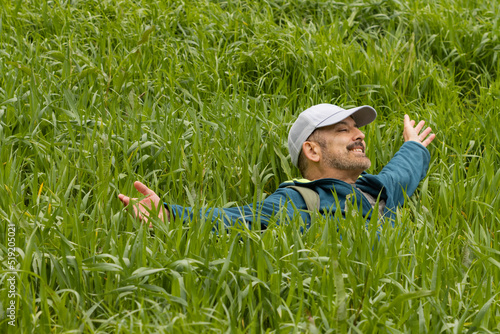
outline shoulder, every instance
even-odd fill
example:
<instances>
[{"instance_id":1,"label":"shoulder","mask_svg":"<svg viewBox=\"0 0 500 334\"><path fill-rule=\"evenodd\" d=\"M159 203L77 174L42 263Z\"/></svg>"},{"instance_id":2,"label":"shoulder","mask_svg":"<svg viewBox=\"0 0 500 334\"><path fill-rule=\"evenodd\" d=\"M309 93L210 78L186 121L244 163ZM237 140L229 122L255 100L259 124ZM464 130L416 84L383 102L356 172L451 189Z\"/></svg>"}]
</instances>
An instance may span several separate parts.
<instances>
[{"instance_id":1,"label":"shoulder","mask_svg":"<svg viewBox=\"0 0 500 334\"><path fill-rule=\"evenodd\" d=\"M303 178L295 178L290 180L285 181L279 185L279 188L293 186L293 185L310 184L316 182Z\"/></svg>"},{"instance_id":2,"label":"shoulder","mask_svg":"<svg viewBox=\"0 0 500 334\"><path fill-rule=\"evenodd\" d=\"M383 179L378 175L374 175L366 173L367 172L362 172L362 173L359 177L356 182L356 187L357 187L362 190L371 193L377 193L381 191L384 187Z\"/></svg>"}]
</instances>

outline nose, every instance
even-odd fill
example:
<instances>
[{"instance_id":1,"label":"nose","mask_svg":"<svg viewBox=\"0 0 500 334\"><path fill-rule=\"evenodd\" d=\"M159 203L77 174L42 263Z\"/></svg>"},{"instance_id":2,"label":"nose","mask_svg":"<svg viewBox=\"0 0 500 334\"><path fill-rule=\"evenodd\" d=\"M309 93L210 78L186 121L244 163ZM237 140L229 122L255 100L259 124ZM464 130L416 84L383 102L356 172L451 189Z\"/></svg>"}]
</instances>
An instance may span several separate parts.
<instances>
[{"instance_id":1,"label":"nose","mask_svg":"<svg viewBox=\"0 0 500 334\"><path fill-rule=\"evenodd\" d=\"M365 136L365 135L359 128L355 128L354 138L352 138L356 141L360 140L364 140Z\"/></svg>"}]
</instances>

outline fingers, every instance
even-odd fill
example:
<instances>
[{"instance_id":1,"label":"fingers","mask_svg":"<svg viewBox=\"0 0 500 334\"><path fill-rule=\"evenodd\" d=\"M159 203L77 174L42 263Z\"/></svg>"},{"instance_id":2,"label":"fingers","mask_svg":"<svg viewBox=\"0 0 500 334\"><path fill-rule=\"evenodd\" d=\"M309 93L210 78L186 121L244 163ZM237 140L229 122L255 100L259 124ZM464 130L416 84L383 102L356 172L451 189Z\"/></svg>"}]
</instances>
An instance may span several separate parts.
<instances>
[{"instance_id":1,"label":"fingers","mask_svg":"<svg viewBox=\"0 0 500 334\"><path fill-rule=\"evenodd\" d=\"M420 133L420 132L424 126L425 125L425 121L421 120L423 121L421 121L414 127L415 131L417 134Z\"/></svg>"},{"instance_id":2,"label":"fingers","mask_svg":"<svg viewBox=\"0 0 500 334\"><path fill-rule=\"evenodd\" d=\"M134 186L140 193L146 197L139 201L138 202L138 198L131 198L123 194L119 194L118 197L123 203L126 207L130 205L133 209L135 217L148 223L151 228L152 226L152 222L149 218L151 211L155 212L158 208L160 201L160 199L156 193L145 185L139 181L134 182ZM161 220L164 221L164 209L162 206L159 211L156 213ZM168 212L166 215L168 220Z\"/></svg>"},{"instance_id":3,"label":"fingers","mask_svg":"<svg viewBox=\"0 0 500 334\"><path fill-rule=\"evenodd\" d=\"M423 140L431 133L432 129L429 127L428 127L419 135L419 139L422 141ZM417 133L419 132L418 130Z\"/></svg>"},{"instance_id":4,"label":"fingers","mask_svg":"<svg viewBox=\"0 0 500 334\"><path fill-rule=\"evenodd\" d=\"M434 140L436 136L435 134L431 134L428 138L423 141L422 144L426 147Z\"/></svg>"},{"instance_id":5,"label":"fingers","mask_svg":"<svg viewBox=\"0 0 500 334\"><path fill-rule=\"evenodd\" d=\"M414 129L413 127L415 122L412 120L410 120L409 116L406 114L405 113L404 120L404 127L403 136L405 141L411 140L415 140L413 139L414 133Z\"/></svg>"},{"instance_id":6,"label":"fingers","mask_svg":"<svg viewBox=\"0 0 500 334\"><path fill-rule=\"evenodd\" d=\"M410 119L409 115L404 115L404 130L403 135L406 141L416 141L420 143L425 146L429 145L435 138L435 134L431 133L432 129L428 127L423 130L425 123L425 121L420 121L415 127L415 121Z\"/></svg>"},{"instance_id":7,"label":"fingers","mask_svg":"<svg viewBox=\"0 0 500 334\"><path fill-rule=\"evenodd\" d=\"M420 143L426 147L434 140L435 136L436 135L430 132L433 130L429 127L428 127L421 133L418 136Z\"/></svg>"},{"instance_id":8,"label":"fingers","mask_svg":"<svg viewBox=\"0 0 500 334\"><path fill-rule=\"evenodd\" d=\"M123 203L126 207L129 204L130 200L130 198L129 197L122 194L119 194L118 197Z\"/></svg>"},{"instance_id":9,"label":"fingers","mask_svg":"<svg viewBox=\"0 0 500 334\"><path fill-rule=\"evenodd\" d=\"M147 196L155 194L155 192L150 189L145 185L139 181L135 181L134 183L134 187L142 194Z\"/></svg>"},{"instance_id":10,"label":"fingers","mask_svg":"<svg viewBox=\"0 0 500 334\"><path fill-rule=\"evenodd\" d=\"M137 201L137 198L131 198L122 194L120 194L119 193L118 198L123 202L124 206L128 206L132 200L132 204L133 203ZM142 215L139 212L137 206L139 205L135 204L137 205L133 205L134 215L135 217L139 217L139 219L142 219Z\"/></svg>"},{"instance_id":11,"label":"fingers","mask_svg":"<svg viewBox=\"0 0 500 334\"><path fill-rule=\"evenodd\" d=\"M409 116L406 113L404 116L404 127L405 129L412 126L411 123Z\"/></svg>"}]
</instances>

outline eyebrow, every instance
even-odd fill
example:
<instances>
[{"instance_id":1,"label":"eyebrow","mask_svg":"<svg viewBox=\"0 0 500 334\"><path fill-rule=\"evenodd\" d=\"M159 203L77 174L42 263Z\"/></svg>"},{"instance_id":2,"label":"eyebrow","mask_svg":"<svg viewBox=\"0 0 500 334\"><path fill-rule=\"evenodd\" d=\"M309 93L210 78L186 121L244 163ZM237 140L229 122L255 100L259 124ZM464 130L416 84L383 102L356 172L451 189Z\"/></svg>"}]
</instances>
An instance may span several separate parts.
<instances>
[{"instance_id":1,"label":"eyebrow","mask_svg":"<svg viewBox=\"0 0 500 334\"><path fill-rule=\"evenodd\" d=\"M348 123L344 121L341 121L335 124L337 127L337 125L341 125L350 126L350 124L348 124ZM358 128L358 126L356 122L354 122L354 127Z\"/></svg>"}]
</instances>

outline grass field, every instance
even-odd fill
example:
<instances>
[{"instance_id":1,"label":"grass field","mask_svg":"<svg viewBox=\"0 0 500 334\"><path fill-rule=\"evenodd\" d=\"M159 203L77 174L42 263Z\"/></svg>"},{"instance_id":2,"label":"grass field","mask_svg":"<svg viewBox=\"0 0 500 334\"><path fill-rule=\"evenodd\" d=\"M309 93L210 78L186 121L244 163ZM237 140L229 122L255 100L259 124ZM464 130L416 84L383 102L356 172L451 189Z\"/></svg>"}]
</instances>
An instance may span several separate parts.
<instances>
[{"instance_id":1,"label":"grass field","mask_svg":"<svg viewBox=\"0 0 500 334\"><path fill-rule=\"evenodd\" d=\"M500 78L500 7L495 0L361 0L344 3L322 0L188 1L61 1L0 1L0 294L0 333L238 333L335 333L464 333L500 331L500 156L499 152ZM289 159L286 143L289 127L299 112L316 103L332 103L347 107L365 104L374 106L380 116L365 129L371 174L380 171L402 144L402 115L425 120L438 136L429 148L432 157L429 172L416 193L398 212L395 227L385 227L377 240L375 221L366 230L362 216L350 215L337 227L325 218L317 221L306 233L300 233L301 221L271 227L266 231L236 229L216 236L210 223L198 218L188 224L155 222L153 231L134 219L117 198L118 193L134 195L133 181L140 180L159 193L165 202L197 207L242 205L258 201L274 191L281 182L300 175Z\"/></svg>"}]
</instances>

